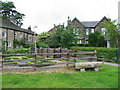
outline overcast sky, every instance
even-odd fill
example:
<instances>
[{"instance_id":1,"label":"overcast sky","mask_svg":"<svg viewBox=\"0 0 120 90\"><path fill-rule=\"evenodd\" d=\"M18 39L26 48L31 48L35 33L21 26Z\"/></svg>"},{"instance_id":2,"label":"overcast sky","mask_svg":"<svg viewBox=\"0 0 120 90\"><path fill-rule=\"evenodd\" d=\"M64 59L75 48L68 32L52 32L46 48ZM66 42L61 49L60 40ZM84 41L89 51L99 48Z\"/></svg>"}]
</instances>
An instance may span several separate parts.
<instances>
[{"instance_id":1,"label":"overcast sky","mask_svg":"<svg viewBox=\"0 0 120 90\"><path fill-rule=\"evenodd\" d=\"M120 0L1 0L4 1L10 1L14 2L15 6L16 6L16 10L20 12L20 13L24 13L26 15L24 19L22 28L28 28L28 26L34 27L36 25L38 26L35 30L38 34L42 32L44 32L49 31L52 27L53 29L53 24L59 25L57 24L61 23L59 24L65 23L66 26L67 17L70 16L71 20L73 20L75 16L76 17L81 21L97 21L101 20L104 16L111 18L112 20L117 19L118 19L118 1L120 1Z\"/></svg>"}]
</instances>

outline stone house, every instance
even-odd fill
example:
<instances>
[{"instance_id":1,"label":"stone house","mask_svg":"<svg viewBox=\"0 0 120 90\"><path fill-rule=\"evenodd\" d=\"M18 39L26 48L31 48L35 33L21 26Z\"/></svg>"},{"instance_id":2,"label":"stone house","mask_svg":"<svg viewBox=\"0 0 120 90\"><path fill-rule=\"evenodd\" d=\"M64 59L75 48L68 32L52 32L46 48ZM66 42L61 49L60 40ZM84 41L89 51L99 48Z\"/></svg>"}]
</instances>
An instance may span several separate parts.
<instances>
[{"instance_id":1,"label":"stone house","mask_svg":"<svg viewBox=\"0 0 120 90\"><path fill-rule=\"evenodd\" d=\"M88 43L88 35L91 33L93 33L97 31L104 32L101 34L105 34L104 30L105 32L105 28L102 24L102 22L105 22L109 20L109 18L108 20L105 16L99 21L79 21L76 17L71 21L69 17L68 18L68 25L65 27L68 28L71 26L75 26L77 28L73 29L76 31L80 31L84 33L80 33L80 37L77 37L80 39L78 43ZM52 29L47 32L50 32L52 33L56 31L55 28L52 28Z\"/></svg>"},{"instance_id":2,"label":"stone house","mask_svg":"<svg viewBox=\"0 0 120 90\"><path fill-rule=\"evenodd\" d=\"M26 38L28 42L29 43L33 43L35 40L35 35L38 35L34 33L30 28L28 29L24 29L16 25L8 20L2 20L1 18L0 23L0 41L1 41L4 40L5 42L5 48L6 50L10 50L14 48L13 46L13 42L15 39L19 40L23 38ZM0 42L0 46L2 47L2 43Z\"/></svg>"}]
</instances>

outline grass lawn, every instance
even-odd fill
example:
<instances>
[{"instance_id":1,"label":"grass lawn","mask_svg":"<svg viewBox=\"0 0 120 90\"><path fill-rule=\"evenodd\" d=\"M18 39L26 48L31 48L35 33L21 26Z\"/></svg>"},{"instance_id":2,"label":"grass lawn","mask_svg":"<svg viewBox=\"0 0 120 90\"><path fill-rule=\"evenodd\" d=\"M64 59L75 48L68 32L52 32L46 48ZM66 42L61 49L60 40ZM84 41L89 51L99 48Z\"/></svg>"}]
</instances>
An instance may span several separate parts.
<instances>
[{"instance_id":1,"label":"grass lawn","mask_svg":"<svg viewBox=\"0 0 120 90\"><path fill-rule=\"evenodd\" d=\"M2 80L3 88L118 88L118 67L106 65L104 65L101 69L101 71L96 72L92 71L88 72L79 72L79 71L72 73L54 73L56 72L49 73L45 72L41 73L29 74L3 74L2 76Z\"/></svg>"}]
</instances>

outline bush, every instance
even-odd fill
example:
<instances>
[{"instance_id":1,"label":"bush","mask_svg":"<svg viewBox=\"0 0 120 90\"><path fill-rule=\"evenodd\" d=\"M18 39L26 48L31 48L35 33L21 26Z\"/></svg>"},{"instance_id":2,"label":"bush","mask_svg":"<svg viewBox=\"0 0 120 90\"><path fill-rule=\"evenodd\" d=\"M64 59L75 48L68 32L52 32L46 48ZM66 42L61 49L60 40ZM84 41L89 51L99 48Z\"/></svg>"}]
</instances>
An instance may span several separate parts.
<instances>
[{"instance_id":1,"label":"bush","mask_svg":"<svg viewBox=\"0 0 120 90\"><path fill-rule=\"evenodd\" d=\"M77 46L81 46L88 47L89 45L89 43L80 43L82 44L77 44Z\"/></svg>"},{"instance_id":2,"label":"bush","mask_svg":"<svg viewBox=\"0 0 120 90\"><path fill-rule=\"evenodd\" d=\"M37 46L39 49L40 47L42 48L46 48L50 47L46 44L41 42L39 42L38 41Z\"/></svg>"},{"instance_id":3,"label":"bush","mask_svg":"<svg viewBox=\"0 0 120 90\"><path fill-rule=\"evenodd\" d=\"M22 56L22 59L28 59L28 57L26 56Z\"/></svg>"},{"instance_id":4,"label":"bush","mask_svg":"<svg viewBox=\"0 0 120 90\"><path fill-rule=\"evenodd\" d=\"M112 62L116 62L116 48L112 48L98 47L73 47L75 46L71 47L72 50L76 50L85 51L92 51L96 50L97 52L97 57L100 58L104 58L105 61Z\"/></svg>"},{"instance_id":5,"label":"bush","mask_svg":"<svg viewBox=\"0 0 120 90\"><path fill-rule=\"evenodd\" d=\"M5 54L24 54L27 53L25 54L29 53L30 49L28 48L19 48L19 49L7 50L6 49Z\"/></svg>"}]
</instances>

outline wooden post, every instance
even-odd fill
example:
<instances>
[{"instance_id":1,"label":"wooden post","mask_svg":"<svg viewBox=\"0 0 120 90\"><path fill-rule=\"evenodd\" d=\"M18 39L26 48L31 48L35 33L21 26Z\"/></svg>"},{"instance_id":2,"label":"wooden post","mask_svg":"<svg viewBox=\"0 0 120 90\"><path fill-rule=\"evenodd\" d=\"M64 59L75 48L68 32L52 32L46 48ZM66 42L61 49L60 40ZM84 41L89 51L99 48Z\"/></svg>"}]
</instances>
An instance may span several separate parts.
<instances>
[{"instance_id":1,"label":"wooden post","mask_svg":"<svg viewBox=\"0 0 120 90\"><path fill-rule=\"evenodd\" d=\"M70 55L68 50L67 55L67 62L66 66L68 69L69 65L69 63L68 65L69 61L69 55Z\"/></svg>"},{"instance_id":2,"label":"wooden post","mask_svg":"<svg viewBox=\"0 0 120 90\"><path fill-rule=\"evenodd\" d=\"M97 57L97 52L98 51L94 50L94 57ZM97 61L97 58L93 59L96 61Z\"/></svg>"},{"instance_id":3,"label":"wooden post","mask_svg":"<svg viewBox=\"0 0 120 90\"><path fill-rule=\"evenodd\" d=\"M60 47L60 58L59 56L60 60L61 62L62 53L62 49Z\"/></svg>"},{"instance_id":4,"label":"wooden post","mask_svg":"<svg viewBox=\"0 0 120 90\"><path fill-rule=\"evenodd\" d=\"M42 55L40 56L43 56L43 48L41 48L41 53Z\"/></svg>"},{"instance_id":5,"label":"wooden post","mask_svg":"<svg viewBox=\"0 0 120 90\"><path fill-rule=\"evenodd\" d=\"M75 50L74 58L75 57L76 58L77 57L76 52L78 51ZM74 62L76 62L76 59L74 59Z\"/></svg>"},{"instance_id":6,"label":"wooden post","mask_svg":"<svg viewBox=\"0 0 120 90\"><path fill-rule=\"evenodd\" d=\"M49 55L48 56L48 51L49 49L47 47L47 59Z\"/></svg>"},{"instance_id":7,"label":"wooden post","mask_svg":"<svg viewBox=\"0 0 120 90\"><path fill-rule=\"evenodd\" d=\"M2 61L2 56L0 56L0 73L2 73L3 66ZM0 52L1 55L3 53L1 52Z\"/></svg>"},{"instance_id":8,"label":"wooden post","mask_svg":"<svg viewBox=\"0 0 120 90\"><path fill-rule=\"evenodd\" d=\"M34 64L36 64L36 54L35 52L34 59ZM34 71L36 71L36 67L34 67Z\"/></svg>"},{"instance_id":9,"label":"wooden post","mask_svg":"<svg viewBox=\"0 0 120 90\"><path fill-rule=\"evenodd\" d=\"M53 50L53 53L55 53L55 47ZM55 58L55 55L53 55L53 58Z\"/></svg>"},{"instance_id":10,"label":"wooden post","mask_svg":"<svg viewBox=\"0 0 120 90\"><path fill-rule=\"evenodd\" d=\"M77 58L75 57L77 56L76 53L78 51L75 50L74 58ZM74 59L74 63L73 65L75 68L75 65L76 59Z\"/></svg>"}]
</instances>

